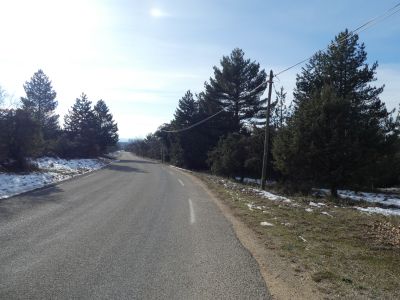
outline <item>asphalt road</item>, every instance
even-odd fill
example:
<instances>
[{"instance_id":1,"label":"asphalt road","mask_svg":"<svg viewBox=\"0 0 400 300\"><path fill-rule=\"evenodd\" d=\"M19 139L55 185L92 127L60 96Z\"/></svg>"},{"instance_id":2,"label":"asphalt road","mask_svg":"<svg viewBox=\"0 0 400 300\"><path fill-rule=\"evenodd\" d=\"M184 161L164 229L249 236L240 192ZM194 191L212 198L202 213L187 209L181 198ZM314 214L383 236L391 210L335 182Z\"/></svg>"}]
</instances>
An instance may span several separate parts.
<instances>
[{"instance_id":1,"label":"asphalt road","mask_svg":"<svg viewBox=\"0 0 400 300\"><path fill-rule=\"evenodd\" d=\"M102 170L44 189L28 193L24 195L0 201L0 299L218 299L263 299L270 297L260 273L257 263L237 239L231 226L202 188L195 184L190 177L173 168L135 157L125 152L119 161Z\"/></svg>"}]
</instances>

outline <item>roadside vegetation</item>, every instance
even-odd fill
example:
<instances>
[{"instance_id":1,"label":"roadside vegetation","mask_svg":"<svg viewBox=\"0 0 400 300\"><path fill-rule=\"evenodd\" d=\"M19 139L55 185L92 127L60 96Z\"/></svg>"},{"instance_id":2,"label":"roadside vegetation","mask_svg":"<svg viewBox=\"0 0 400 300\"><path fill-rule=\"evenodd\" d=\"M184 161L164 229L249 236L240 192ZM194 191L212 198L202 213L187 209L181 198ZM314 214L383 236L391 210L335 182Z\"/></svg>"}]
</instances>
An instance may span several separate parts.
<instances>
[{"instance_id":1,"label":"roadside vegetation","mask_svg":"<svg viewBox=\"0 0 400 300\"><path fill-rule=\"evenodd\" d=\"M378 214L368 214L355 209L352 202L311 196L295 195L285 196L263 195L261 190L219 177L196 173L217 197L230 207L232 213L254 231L264 246L277 254L279 262L272 262L273 257L265 257L266 264L279 264L281 269L315 285L326 299L366 299L399 299L400 292L400 217L388 217ZM356 206L366 206L371 204L358 202ZM282 276L280 271L271 276Z\"/></svg>"},{"instance_id":2,"label":"roadside vegetation","mask_svg":"<svg viewBox=\"0 0 400 300\"><path fill-rule=\"evenodd\" d=\"M80 96L65 117L63 127L60 126L59 117L55 111L58 104L55 91L49 78L42 70L38 70L24 85L26 96L17 101L12 101L11 105L8 105L9 99L6 92L0 88L0 172L9 171L32 171L37 169L30 158L49 156L67 158L92 158L106 153L114 149L118 140L118 128L105 102L101 99L93 106L84 93Z\"/></svg>"}]
</instances>

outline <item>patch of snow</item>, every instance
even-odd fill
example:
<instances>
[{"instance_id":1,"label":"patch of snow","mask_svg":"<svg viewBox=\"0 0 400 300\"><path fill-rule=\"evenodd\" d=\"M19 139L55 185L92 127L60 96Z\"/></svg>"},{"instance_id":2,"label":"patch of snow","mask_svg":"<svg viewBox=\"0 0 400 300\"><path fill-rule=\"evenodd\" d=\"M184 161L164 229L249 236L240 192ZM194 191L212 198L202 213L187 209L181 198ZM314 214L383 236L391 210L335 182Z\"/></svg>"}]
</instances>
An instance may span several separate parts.
<instances>
[{"instance_id":1,"label":"patch of snow","mask_svg":"<svg viewBox=\"0 0 400 300\"><path fill-rule=\"evenodd\" d=\"M323 206L326 206L326 204L320 202L316 203L311 201L309 202L309 206L315 207L319 208Z\"/></svg>"},{"instance_id":2,"label":"patch of snow","mask_svg":"<svg viewBox=\"0 0 400 300\"><path fill-rule=\"evenodd\" d=\"M286 203L290 203L293 201L285 197L277 195L274 194L263 190L255 189L251 189L251 190L264 198L274 201L282 201Z\"/></svg>"},{"instance_id":3,"label":"patch of snow","mask_svg":"<svg viewBox=\"0 0 400 300\"><path fill-rule=\"evenodd\" d=\"M338 196L341 198L347 198L356 201L365 201L373 203L378 203L387 206L392 206L400 208L400 195L392 194L377 193L361 192L356 192L348 190L338 190ZM315 191L321 192L329 196L330 191L326 189L320 189Z\"/></svg>"},{"instance_id":4,"label":"patch of snow","mask_svg":"<svg viewBox=\"0 0 400 300\"><path fill-rule=\"evenodd\" d=\"M60 171L76 174L84 173L98 169L106 164L97 159L64 159L48 157L44 157L32 161L37 164L39 168L43 170Z\"/></svg>"},{"instance_id":5,"label":"patch of snow","mask_svg":"<svg viewBox=\"0 0 400 300\"><path fill-rule=\"evenodd\" d=\"M323 211L322 213L321 211L321 214L326 215L333 218L333 216L327 212Z\"/></svg>"},{"instance_id":6,"label":"patch of snow","mask_svg":"<svg viewBox=\"0 0 400 300\"><path fill-rule=\"evenodd\" d=\"M261 183L260 179L247 178L243 178L243 183L261 184L259 183ZM241 177L235 177L235 180L240 181L241 181Z\"/></svg>"},{"instance_id":7,"label":"patch of snow","mask_svg":"<svg viewBox=\"0 0 400 300\"><path fill-rule=\"evenodd\" d=\"M194 173L190 170L186 169L172 165L168 165L171 167L175 169L190 173Z\"/></svg>"},{"instance_id":8,"label":"patch of snow","mask_svg":"<svg viewBox=\"0 0 400 300\"><path fill-rule=\"evenodd\" d=\"M245 177L244 179L243 177L243 183L248 184L255 184L259 185L261 184L261 180L259 179ZM272 185L276 184L276 181L268 180L266 182L267 185ZM235 177L235 180L240 181L241 181L241 177Z\"/></svg>"},{"instance_id":9,"label":"patch of snow","mask_svg":"<svg viewBox=\"0 0 400 300\"><path fill-rule=\"evenodd\" d=\"M274 224L264 221L259 224L262 226L274 226Z\"/></svg>"},{"instance_id":10,"label":"patch of snow","mask_svg":"<svg viewBox=\"0 0 400 300\"><path fill-rule=\"evenodd\" d=\"M22 193L36 189L64 180L68 179L74 176L96 170L106 165L106 163L97 159L74 159L68 160L48 157L45 157L30 161L37 164L41 172L32 172L28 174L0 173L0 199L4 199Z\"/></svg>"},{"instance_id":11,"label":"patch of snow","mask_svg":"<svg viewBox=\"0 0 400 300\"><path fill-rule=\"evenodd\" d=\"M370 207L364 208L360 207L356 207L357 210L368 213L375 213L382 214L386 216L400 216L400 209L388 209L376 207Z\"/></svg>"},{"instance_id":12,"label":"patch of snow","mask_svg":"<svg viewBox=\"0 0 400 300\"><path fill-rule=\"evenodd\" d=\"M305 211L308 212L313 212L313 209L309 208L306 208Z\"/></svg>"},{"instance_id":13,"label":"patch of snow","mask_svg":"<svg viewBox=\"0 0 400 300\"><path fill-rule=\"evenodd\" d=\"M260 210L262 210L266 208L265 206L259 206L252 203L246 203L247 206L251 211L255 209Z\"/></svg>"},{"instance_id":14,"label":"patch of snow","mask_svg":"<svg viewBox=\"0 0 400 300\"><path fill-rule=\"evenodd\" d=\"M307 241L304 237L300 236L299 237L303 242L307 242Z\"/></svg>"}]
</instances>

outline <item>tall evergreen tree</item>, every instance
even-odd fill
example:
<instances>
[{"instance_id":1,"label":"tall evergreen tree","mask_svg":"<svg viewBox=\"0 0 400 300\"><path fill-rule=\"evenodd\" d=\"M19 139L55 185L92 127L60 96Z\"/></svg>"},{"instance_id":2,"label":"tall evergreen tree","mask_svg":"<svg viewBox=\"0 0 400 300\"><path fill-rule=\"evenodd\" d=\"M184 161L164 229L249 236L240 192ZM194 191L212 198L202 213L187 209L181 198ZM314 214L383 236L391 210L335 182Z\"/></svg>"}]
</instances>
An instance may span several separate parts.
<instances>
[{"instance_id":1,"label":"tall evergreen tree","mask_svg":"<svg viewBox=\"0 0 400 300\"><path fill-rule=\"evenodd\" d=\"M222 137L219 141L217 146L213 150L209 152L209 157L208 162L210 166L211 171L216 174L228 176L233 178L236 176L240 176L242 179L245 175L245 163L247 156L246 137L238 133L232 133L226 137Z\"/></svg>"},{"instance_id":2,"label":"tall evergreen tree","mask_svg":"<svg viewBox=\"0 0 400 300\"><path fill-rule=\"evenodd\" d=\"M364 44L358 44L358 35L352 35L346 30L338 35L331 43L326 53L320 52L315 55L297 77L296 88L294 94L295 105L293 114L288 121L288 125L281 130L273 145L273 151L277 167L286 177L296 181L307 181L313 184L324 184L330 187L333 195L337 194L337 188L341 186L369 186L375 182L376 160L394 145L390 138L392 123L390 116L379 97L384 87L375 87L371 85L375 78L377 63L370 66L366 63L367 55Z\"/></svg>"},{"instance_id":3,"label":"tall evergreen tree","mask_svg":"<svg viewBox=\"0 0 400 300\"><path fill-rule=\"evenodd\" d=\"M35 120L37 120L41 130L42 130L44 139L52 139L56 138L59 127L58 121L59 117L55 112L58 102L55 100L56 96L56 92L52 89L52 84L47 75L40 69L32 76L32 78L24 84L24 89L26 93L26 97L21 97L22 104L22 108L30 113Z\"/></svg>"},{"instance_id":4,"label":"tall evergreen tree","mask_svg":"<svg viewBox=\"0 0 400 300\"><path fill-rule=\"evenodd\" d=\"M287 106L286 99L287 93L285 92L283 86L278 92L277 90L276 98L274 102L271 106L271 124L274 129L282 128L285 124L291 113L291 105Z\"/></svg>"},{"instance_id":5,"label":"tall evergreen tree","mask_svg":"<svg viewBox=\"0 0 400 300\"><path fill-rule=\"evenodd\" d=\"M40 153L42 144L42 137L39 125L36 120L34 120L30 114L24 110L20 109L15 110L11 109L0 109L0 164L10 159L14 161L14 163L7 166L19 171L22 170L26 170L29 166L26 159L28 157L32 157Z\"/></svg>"},{"instance_id":6,"label":"tall evergreen tree","mask_svg":"<svg viewBox=\"0 0 400 300\"><path fill-rule=\"evenodd\" d=\"M172 138L171 159L177 164L186 168L196 169L201 168L202 164L204 163L205 157L202 157L202 143L204 138L198 127L175 134ZM177 129L186 128L194 124L200 120L198 100L197 102L194 98L190 90L179 100L178 107L174 115L174 119L171 124Z\"/></svg>"},{"instance_id":7,"label":"tall evergreen tree","mask_svg":"<svg viewBox=\"0 0 400 300\"><path fill-rule=\"evenodd\" d=\"M262 103L259 99L267 86L262 85L266 79L266 74L264 70L260 70L260 65L254 61L245 58L244 53L241 49L235 48L229 56L224 56L220 62L221 68L214 66L214 78L210 78L210 82L205 84L205 101L212 101L218 105L218 108L225 108L230 115L231 121L231 132L239 132L243 127L244 123L249 122L253 119L262 108Z\"/></svg>"},{"instance_id":8,"label":"tall evergreen tree","mask_svg":"<svg viewBox=\"0 0 400 300\"><path fill-rule=\"evenodd\" d=\"M109 109L106 104L103 100L99 100L94 107L94 115L96 120L97 126L98 144L100 147L100 151L103 152L107 150L107 147L115 146L118 141L119 136L118 135L118 129L117 125L113 119L112 115L109 111Z\"/></svg>"},{"instance_id":9,"label":"tall evergreen tree","mask_svg":"<svg viewBox=\"0 0 400 300\"><path fill-rule=\"evenodd\" d=\"M96 118L90 102L85 94L83 92L79 98L77 98L75 103L64 119L64 129L68 136L75 144L74 155L77 156L81 155L87 157L95 156L99 154L100 150L98 143L97 126Z\"/></svg>"}]
</instances>

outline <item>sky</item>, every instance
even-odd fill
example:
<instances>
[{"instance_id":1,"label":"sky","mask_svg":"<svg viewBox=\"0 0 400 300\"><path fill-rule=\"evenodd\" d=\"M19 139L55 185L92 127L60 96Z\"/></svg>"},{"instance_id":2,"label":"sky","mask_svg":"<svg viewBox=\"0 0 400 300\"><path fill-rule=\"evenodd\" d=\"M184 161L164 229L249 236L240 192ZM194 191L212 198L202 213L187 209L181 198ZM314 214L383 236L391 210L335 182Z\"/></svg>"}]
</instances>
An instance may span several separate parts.
<instances>
[{"instance_id":1,"label":"sky","mask_svg":"<svg viewBox=\"0 0 400 300\"><path fill-rule=\"evenodd\" d=\"M354 0L311 0L305 1L273 0L203 0L199 1L157 0L0 0L0 85L16 102L24 94L23 85L38 69L42 69L49 77L57 94L58 105L56 113L63 117L83 91L93 103L102 98L107 103L118 125L120 138L125 139L140 137L154 131L162 124L171 120L179 100L188 89L197 94L203 90L204 84L213 74L213 66L218 65L222 56L229 55L234 48L238 47L244 50L246 57L259 63L268 73L271 68L276 73L326 47L335 35L346 28L353 29L396 5L398 1ZM385 84L385 90L381 97L389 109L397 107L400 101L400 12L360 33L360 41L365 43L369 63L379 62L376 85ZM301 70L300 66L280 75L274 82L278 89L281 85L288 91L288 100L291 100L296 76Z\"/></svg>"}]
</instances>

